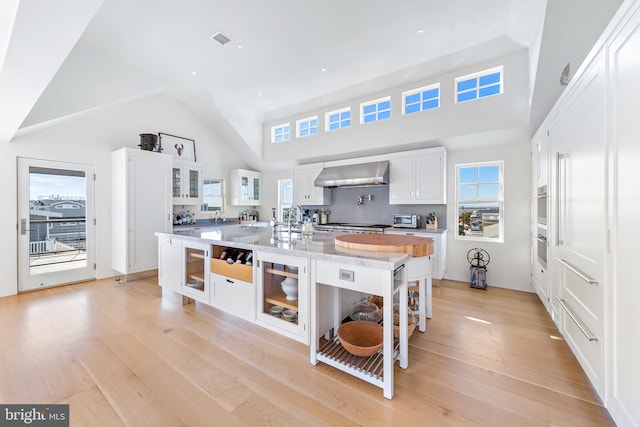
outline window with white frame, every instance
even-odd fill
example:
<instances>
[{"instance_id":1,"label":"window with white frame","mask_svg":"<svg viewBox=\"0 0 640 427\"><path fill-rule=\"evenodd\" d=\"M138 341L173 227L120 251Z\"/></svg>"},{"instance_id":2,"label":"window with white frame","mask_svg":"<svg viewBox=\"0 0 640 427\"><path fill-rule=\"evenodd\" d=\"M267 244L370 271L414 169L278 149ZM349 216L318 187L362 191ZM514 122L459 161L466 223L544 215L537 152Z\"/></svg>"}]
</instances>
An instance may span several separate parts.
<instances>
[{"instance_id":1,"label":"window with white frame","mask_svg":"<svg viewBox=\"0 0 640 427\"><path fill-rule=\"evenodd\" d=\"M290 140L290 124L288 123L287 123L271 127L271 143L277 143Z\"/></svg>"},{"instance_id":2,"label":"window with white frame","mask_svg":"<svg viewBox=\"0 0 640 427\"><path fill-rule=\"evenodd\" d=\"M504 178L502 161L491 162L460 164L456 165L456 204L458 219L457 239L489 241L504 242L503 197Z\"/></svg>"},{"instance_id":3,"label":"window with white frame","mask_svg":"<svg viewBox=\"0 0 640 427\"><path fill-rule=\"evenodd\" d=\"M205 178L203 181L203 188L202 192L203 196L203 203L201 207L201 211L215 211L224 212L225 208L224 193L224 179L219 179Z\"/></svg>"},{"instance_id":4,"label":"window with white frame","mask_svg":"<svg viewBox=\"0 0 640 427\"><path fill-rule=\"evenodd\" d=\"M289 211L293 203L293 184L292 179L282 179L278 181L278 199L277 220L285 222L289 220Z\"/></svg>"},{"instance_id":5,"label":"window with white frame","mask_svg":"<svg viewBox=\"0 0 640 427\"><path fill-rule=\"evenodd\" d=\"M503 66L459 77L455 79L456 97L456 104L503 93Z\"/></svg>"},{"instance_id":6,"label":"window with white frame","mask_svg":"<svg viewBox=\"0 0 640 427\"><path fill-rule=\"evenodd\" d=\"M411 90L402 93L403 105L403 114L406 115L422 111L439 108L440 104L440 83Z\"/></svg>"},{"instance_id":7,"label":"window with white frame","mask_svg":"<svg viewBox=\"0 0 640 427\"><path fill-rule=\"evenodd\" d=\"M347 107L342 109L332 111L325 114L325 130L327 132L336 130L346 128L351 126L351 107Z\"/></svg>"},{"instance_id":8,"label":"window with white frame","mask_svg":"<svg viewBox=\"0 0 640 427\"><path fill-rule=\"evenodd\" d=\"M363 124L388 119L391 117L391 101L389 97L379 99L360 104L360 123Z\"/></svg>"},{"instance_id":9,"label":"window with white frame","mask_svg":"<svg viewBox=\"0 0 640 427\"><path fill-rule=\"evenodd\" d=\"M296 136L300 138L300 137L304 137L318 134L318 120L317 116L313 116L308 118L302 119L296 121Z\"/></svg>"}]
</instances>

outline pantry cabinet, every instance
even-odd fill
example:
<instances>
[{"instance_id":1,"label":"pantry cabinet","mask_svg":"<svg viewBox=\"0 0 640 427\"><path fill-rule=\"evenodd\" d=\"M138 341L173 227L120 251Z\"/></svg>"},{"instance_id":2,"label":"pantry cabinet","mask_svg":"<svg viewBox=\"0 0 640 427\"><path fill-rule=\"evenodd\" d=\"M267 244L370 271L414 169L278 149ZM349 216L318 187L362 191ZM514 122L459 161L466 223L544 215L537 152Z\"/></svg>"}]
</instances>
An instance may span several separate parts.
<instances>
[{"instance_id":1,"label":"pantry cabinet","mask_svg":"<svg viewBox=\"0 0 640 427\"><path fill-rule=\"evenodd\" d=\"M261 205L262 189L262 177L260 172L240 169L235 169L230 171L230 180L231 204L235 206L257 206Z\"/></svg>"},{"instance_id":2,"label":"pantry cabinet","mask_svg":"<svg viewBox=\"0 0 640 427\"><path fill-rule=\"evenodd\" d=\"M305 165L304 167L293 170L293 203L300 205L329 205L331 202L331 192L329 188L317 187L313 183L323 169L322 164Z\"/></svg>"},{"instance_id":3,"label":"pantry cabinet","mask_svg":"<svg viewBox=\"0 0 640 427\"><path fill-rule=\"evenodd\" d=\"M167 232L172 228L170 183L171 171L171 156L159 153L129 148L123 148L111 153L111 173L112 177L111 202L112 269L120 273L129 274L156 269L158 265L158 255L155 238L155 232Z\"/></svg>"},{"instance_id":4,"label":"pantry cabinet","mask_svg":"<svg viewBox=\"0 0 640 427\"><path fill-rule=\"evenodd\" d=\"M640 1L623 1L618 12L574 76L536 135L546 136L549 150L546 165L548 171L549 203L548 239L549 249L546 277L538 276L536 281L547 279L550 301L549 310L561 333L615 421L619 425L640 425L640 408L637 404L637 397L640 393L640 370L636 367L640 355L640 339L636 329L637 303L640 299L640 290L636 283L636 252L637 240L634 233L640 208L637 195L640 126L637 115L637 107L640 91L638 52L640 48ZM541 156L539 170L534 169L532 178L538 182L545 163Z\"/></svg>"},{"instance_id":5,"label":"pantry cabinet","mask_svg":"<svg viewBox=\"0 0 640 427\"><path fill-rule=\"evenodd\" d=\"M172 160L172 181L171 185L172 199L173 204L182 205L201 205L203 198L202 190L203 186L202 167L199 163L177 160Z\"/></svg>"},{"instance_id":6,"label":"pantry cabinet","mask_svg":"<svg viewBox=\"0 0 640 427\"><path fill-rule=\"evenodd\" d=\"M395 154L390 160L389 204L446 204L446 152L444 148L439 147L430 149Z\"/></svg>"}]
</instances>

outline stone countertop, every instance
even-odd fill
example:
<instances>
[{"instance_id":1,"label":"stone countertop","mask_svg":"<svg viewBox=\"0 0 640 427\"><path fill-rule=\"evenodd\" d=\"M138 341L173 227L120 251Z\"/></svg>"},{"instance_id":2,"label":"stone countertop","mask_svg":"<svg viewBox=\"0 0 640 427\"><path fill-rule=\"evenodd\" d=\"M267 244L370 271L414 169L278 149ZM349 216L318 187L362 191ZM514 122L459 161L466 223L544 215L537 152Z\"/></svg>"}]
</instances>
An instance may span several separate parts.
<instances>
[{"instance_id":1,"label":"stone countertop","mask_svg":"<svg viewBox=\"0 0 640 427\"><path fill-rule=\"evenodd\" d=\"M385 232L393 231L395 232L397 231L411 233L424 233L441 234L447 231L447 229L445 228L432 229L418 228L395 227L391 227L386 229L385 228Z\"/></svg>"},{"instance_id":2,"label":"stone countertop","mask_svg":"<svg viewBox=\"0 0 640 427\"><path fill-rule=\"evenodd\" d=\"M222 226L194 227L183 230L177 230L170 233L155 233L159 237L168 237L197 242L268 252L314 259L388 270L397 268L405 263L412 256L407 252L379 252L348 249L336 247L335 242L335 237L345 233L335 232L314 232L312 236L304 236L299 233L293 233L290 240L287 230L274 235L270 227L260 227L241 225L220 225Z\"/></svg>"}]
</instances>

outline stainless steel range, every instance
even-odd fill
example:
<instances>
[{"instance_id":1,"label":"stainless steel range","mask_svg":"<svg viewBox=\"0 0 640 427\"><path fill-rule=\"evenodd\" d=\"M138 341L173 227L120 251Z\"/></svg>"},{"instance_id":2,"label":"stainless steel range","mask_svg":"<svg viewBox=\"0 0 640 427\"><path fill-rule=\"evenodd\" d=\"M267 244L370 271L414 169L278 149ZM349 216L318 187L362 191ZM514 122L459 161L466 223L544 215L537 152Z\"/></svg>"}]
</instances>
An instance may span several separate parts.
<instances>
[{"instance_id":1,"label":"stainless steel range","mask_svg":"<svg viewBox=\"0 0 640 427\"><path fill-rule=\"evenodd\" d=\"M351 223L326 223L328 224L317 225L313 228L319 231L333 231L349 233L375 233L380 234L384 233L385 228L391 227L391 225L383 224L373 224Z\"/></svg>"}]
</instances>

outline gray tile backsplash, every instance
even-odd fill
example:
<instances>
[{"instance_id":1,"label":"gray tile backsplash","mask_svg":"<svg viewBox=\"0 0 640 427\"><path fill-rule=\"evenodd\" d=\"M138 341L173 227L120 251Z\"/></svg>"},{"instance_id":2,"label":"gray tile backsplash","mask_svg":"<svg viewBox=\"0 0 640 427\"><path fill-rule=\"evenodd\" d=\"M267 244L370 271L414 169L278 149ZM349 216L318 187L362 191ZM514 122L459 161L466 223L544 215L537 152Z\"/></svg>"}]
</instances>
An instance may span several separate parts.
<instances>
[{"instance_id":1,"label":"gray tile backsplash","mask_svg":"<svg viewBox=\"0 0 640 427\"><path fill-rule=\"evenodd\" d=\"M370 187L346 188L337 188L331 189L331 198L332 204L328 206L302 206L311 210L316 209L330 210L329 222L347 222L381 224L391 224L393 214L416 214L421 216L421 226L424 227L426 215L431 212L436 212L439 228L447 228L446 219L446 205L389 205L389 186L374 186ZM359 196L371 194L372 201L364 201L362 205L358 205Z\"/></svg>"}]
</instances>

